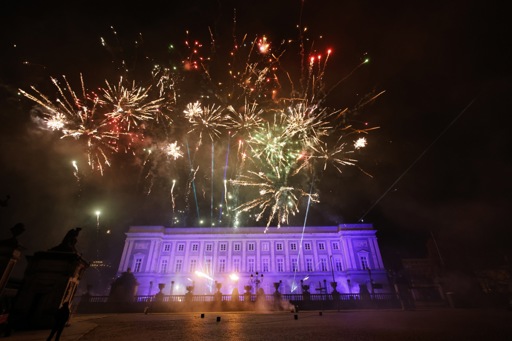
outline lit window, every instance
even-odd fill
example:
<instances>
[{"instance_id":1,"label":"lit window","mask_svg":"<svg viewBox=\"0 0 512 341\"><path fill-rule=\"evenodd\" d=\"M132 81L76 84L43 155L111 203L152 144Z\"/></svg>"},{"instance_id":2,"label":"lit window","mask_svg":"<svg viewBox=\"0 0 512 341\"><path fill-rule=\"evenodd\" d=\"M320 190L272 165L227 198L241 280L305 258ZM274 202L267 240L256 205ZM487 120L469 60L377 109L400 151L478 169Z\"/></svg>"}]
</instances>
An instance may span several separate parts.
<instances>
[{"instance_id":1,"label":"lit window","mask_svg":"<svg viewBox=\"0 0 512 341\"><path fill-rule=\"evenodd\" d=\"M313 270L313 260L310 258L306 258L306 271L308 272L312 272Z\"/></svg>"},{"instance_id":2,"label":"lit window","mask_svg":"<svg viewBox=\"0 0 512 341\"><path fill-rule=\"evenodd\" d=\"M277 244L276 242L276 250L278 251L282 251L283 249L283 243L278 242Z\"/></svg>"},{"instance_id":3,"label":"lit window","mask_svg":"<svg viewBox=\"0 0 512 341\"><path fill-rule=\"evenodd\" d=\"M247 244L248 251L255 251L255 243L251 243L253 242Z\"/></svg>"},{"instance_id":4,"label":"lit window","mask_svg":"<svg viewBox=\"0 0 512 341\"><path fill-rule=\"evenodd\" d=\"M328 271L327 263L327 259L325 258L321 258L320 261L320 271Z\"/></svg>"},{"instance_id":5,"label":"lit window","mask_svg":"<svg viewBox=\"0 0 512 341\"><path fill-rule=\"evenodd\" d=\"M171 248L171 245L169 244L164 244L164 252L170 252Z\"/></svg>"},{"instance_id":6,"label":"lit window","mask_svg":"<svg viewBox=\"0 0 512 341\"><path fill-rule=\"evenodd\" d=\"M233 271L239 273L240 271L240 260L239 258L235 258L234 260L233 258Z\"/></svg>"},{"instance_id":7,"label":"lit window","mask_svg":"<svg viewBox=\"0 0 512 341\"><path fill-rule=\"evenodd\" d=\"M264 242L261 244L262 250L263 251L269 251L269 244L268 242Z\"/></svg>"},{"instance_id":8,"label":"lit window","mask_svg":"<svg viewBox=\"0 0 512 341\"><path fill-rule=\"evenodd\" d=\"M360 259L361 267L363 270L367 270L369 269L368 260L366 256L360 256Z\"/></svg>"},{"instance_id":9,"label":"lit window","mask_svg":"<svg viewBox=\"0 0 512 341\"><path fill-rule=\"evenodd\" d=\"M168 261L167 259L163 259L161 262L160 272L165 273L167 270Z\"/></svg>"},{"instance_id":10,"label":"lit window","mask_svg":"<svg viewBox=\"0 0 512 341\"><path fill-rule=\"evenodd\" d=\"M191 259L190 262L190 268L189 272L192 273L194 273L196 270L197 264L197 260L195 259Z\"/></svg>"},{"instance_id":11,"label":"lit window","mask_svg":"<svg viewBox=\"0 0 512 341\"><path fill-rule=\"evenodd\" d=\"M340 258L335 258L335 265L336 271L343 271L342 267L342 263Z\"/></svg>"},{"instance_id":12,"label":"lit window","mask_svg":"<svg viewBox=\"0 0 512 341\"><path fill-rule=\"evenodd\" d=\"M269 269L269 259L267 258L263 258L262 261L262 270L263 272L267 272L271 271Z\"/></svg>"},{"instance_id":13,"label":"lit window","mask_svg":"<svg viewBox=\"0 0 512 341\"><path fill-rule=\"evenodd\" d=\"M222 258L223 259L219 259L219 272L222 273L226 272L226 259Z\"/></svg>"},{"instance_id":14,"label":"lit window","mask_svg":"<svg viewBox=\"0 0 512 341\"><path fill-rule=\"evenodd\" d=\"M277 272L284 272L284 260L282 258L278 258L277 261Z\"/></svg>"},{"instance_id":15,"label":"lit window","mask_svg":"<svg viewBox=\"0 0 512 341\"><path fill-rule=\"evenodd\" d=\"M135 259L134 268L134 272L140 272L141 270L142 262L142 258L137 258Z\"/></svg>"},{"instance_id":16,"label":"lit window","mask_svg":"<svg viewBox=\"0 0 512 341\"><path fill-rule=\"evenodd\" d=\"M297 272L299 271L298 264L298 259L296 258L292 258L291 261L291 268L292 272Z\"/></svg>"},{"instance_id":17,"label":"lit window","mask_svg":"<svg viewBox=\"0 0 512 341\"><path fill-rule=\"evenodd\" d=\"M183 260L181 259L177 259L176 262L175 267L175 271L176 273L180 273L182 271L183 265Z\"/></svg>"},{"instance_id":18,"label":"lit window","mask_svg":"<svg viewBox=\"0 0 512 341\"><path fill-rule=\"evenodd\" d=\"M255 272L255 259L253 258L249 258L248 261L248 267L247 271L253 273L251 272Z\"/></svg>"}]
</instances>

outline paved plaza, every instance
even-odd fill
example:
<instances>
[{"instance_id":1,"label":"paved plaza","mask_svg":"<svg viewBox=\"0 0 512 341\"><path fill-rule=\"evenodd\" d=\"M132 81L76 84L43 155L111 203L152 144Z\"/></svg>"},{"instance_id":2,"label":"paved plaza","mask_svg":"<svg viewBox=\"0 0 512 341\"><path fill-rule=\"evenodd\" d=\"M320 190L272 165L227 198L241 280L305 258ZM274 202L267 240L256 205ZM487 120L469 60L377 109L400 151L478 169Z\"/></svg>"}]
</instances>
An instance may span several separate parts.
<instances>
[{"instance_id":1,"label":"paved plaza","mask_svg":"<svg viewBox=\"0 0 512 341\"><path fill-rule=\"evenodd\" d=\"M254 312L157 313L89 315L84 314L74 315L69 326L64 329L61 341L78 340L82 341L171 340L231 340L235 341L254 340L355 340L359 341L378 340L512 340L512 312L505 310L487 310L438 308L434 309L418 309L413 311L391 310L351 311L315 311L258 313ZM15 331L5 340L45 340L50 331Z\"/></svg>"}]
</instances>

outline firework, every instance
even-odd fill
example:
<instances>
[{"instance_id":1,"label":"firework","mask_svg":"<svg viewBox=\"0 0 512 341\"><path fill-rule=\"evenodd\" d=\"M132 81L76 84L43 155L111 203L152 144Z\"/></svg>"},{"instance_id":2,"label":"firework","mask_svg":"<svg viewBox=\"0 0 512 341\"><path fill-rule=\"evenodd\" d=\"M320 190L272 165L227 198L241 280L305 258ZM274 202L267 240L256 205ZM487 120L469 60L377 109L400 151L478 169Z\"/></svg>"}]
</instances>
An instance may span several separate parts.
<instances>
[{"instance_id":1,"label":"firework","mask_svg":"<svg viewBox=\"0 0 512 341\"><path fill-rule=\"evenodd\" d=\"M86 151L88 162L91 168L99 171L103 174L104 165L110 166L110 155L117 150L117 141L120 135L108 129L108 121L98 111L101 105L99 97L93 92L88 93L85 87L82 75L80 75L81 88L80 96L73 90L65 76L63 76L63 84L62 86L56 78L51 78L53 85L57 88L58 92L57 98L52 101L49 97L44 95L34 87L31 88L37 95L30 94L20 89L20 92L26 97L40 105L42 115L47 122L48 126L61 133L61 138L72 138L81 142Z\"/></svg>"},{"instance_id":2,"label":"firework","mask_svg":"<svg viewBox=\"0 0 512 341\"><path fill-rule=\"evenodd\" d=\"M203 44L187 35L184 56L173 66L153 65L148 80L129 81L123 76L113 83L107 80L97 92L87 91L81 78L81 93L77 96L64 76L64 86L52 77L52 81L57 90L57 98L52 98L33 88L33 94L20 90L23 95L36 103L47 129L60 133L61 138L73 138L84 145L91 169L104 173L103 166L110 165L114 154L125 151L124 155L133 157L140 166L139 181L144 182L144 194L151 195L154 189L166 189L172 210L173 223L187 220L178 218L179 214L195 216L194 221L208 220L212 226L218 223L237 226L245 219L244 224L252 217L266 226L287 224L291 217L299 213L306 203L318 203L320 196L314 184L330 166L341 173L346 166L359 167L356 152L368 144L367 134L376 127L355 127L350 118L384 92L370 92L351 108L329 108L324 105L329 94L368 60L358 65L330 89L325 82L329 62L334 56L331 48L308 51L304 38L306 28L300 28L300 39L284 39L276 44L265 35L234 37L234 44L230 51L216 51L215 38L211 32L211 56L207 55ZM288 56L299 54L298 65L293 65ZM217 54L227 55L227 59L217 58ZM170 43L169 50L176 50L175 45ZM205 212L209 212L209 218L204 218ZM109 46L102 40L102 46Z\"/></svg>"},{"instance_id":3,"label":"firework","mask_svg":"<svg viewBox=\"0 0 512 341\"><path fill-rule=\"evenodd\" d=\"M242 212L257 210L256 221L261 220L267 213L265 233L275 218L277 218L277 228L283 224L288 222L290 215L294 215L299 212L299 199L303 197L308 197L314 202L318 202L318 193L310 194L299 188L288 185L287 177L283 177L280 175L269 173L248 171L248 175L245 175L238 180L232 180L232 184L248 187L255 187L259 190L256 198L248 201L239 206L236 210Z\"/></svg>"},{"instance_id":4,"label":"firework","mask_svg":"<svg viewBox=\"0 0 512 341\"><path fill-rule=\"evenodd\" d=\"M102 103L106 110L105 115L111 123L119 127L120 132L128 132L134 128L140 128L140 125L150 121L165 118L160 109L164 98L158 98L154 100L148 100L150 88L137 87L134 82L128 87L123 84L123 78L121 77L118 84L115 87L106 80L106 88L103 90Z\"/></svg>"}]
</instances>

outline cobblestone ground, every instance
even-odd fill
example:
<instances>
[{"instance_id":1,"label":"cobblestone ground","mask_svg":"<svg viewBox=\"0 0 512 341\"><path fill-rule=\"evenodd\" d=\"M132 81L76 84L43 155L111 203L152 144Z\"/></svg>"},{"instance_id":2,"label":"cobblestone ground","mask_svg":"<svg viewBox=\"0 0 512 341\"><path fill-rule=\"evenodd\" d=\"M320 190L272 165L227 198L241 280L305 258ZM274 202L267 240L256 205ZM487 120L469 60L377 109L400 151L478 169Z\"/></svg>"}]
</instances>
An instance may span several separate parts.
<instances>
[{"instance_id":1,"label":"cobblestone ground","mask_svg":"<svg viewBox=\"0 0 512 341\"><path fill-rule=\"evenodd\" d=\"M204 318L198 313L152 314L124 314L96 316L81 315L81 320L98 325L77 339L81 341L154 340L234 340L238 341L251 340L359 340L434 340L438 341L449 340L512 340L512 312L507 311L485 310L435 309L431 310L399 311L309 311L296 313L284 312L275 313L217 312L204 313Z\"/></svg>"}]
</instances>

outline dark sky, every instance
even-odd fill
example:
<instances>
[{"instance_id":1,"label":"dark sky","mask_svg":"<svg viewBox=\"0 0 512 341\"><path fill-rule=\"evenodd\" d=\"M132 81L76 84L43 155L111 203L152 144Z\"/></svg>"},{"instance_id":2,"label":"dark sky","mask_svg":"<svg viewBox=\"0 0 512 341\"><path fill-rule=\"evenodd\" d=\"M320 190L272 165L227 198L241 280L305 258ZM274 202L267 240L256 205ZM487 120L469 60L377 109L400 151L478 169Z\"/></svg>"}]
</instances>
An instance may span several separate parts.
<instances>
[{"instance_id":1,"label":"dark sky","mask_svg":"<svg viewBox=\"0 0 512 341\"><path fill-rule=\"evenodd\" d=\"M310 220L328 224L355 223L361 218L378 228L382 249L391 264L395 258L423 256L426 237L434 235L447 262L460 265L486 259L502 261L511 250L512 228L509 218L512 167L510 159L511 57L510 31L504 9L489 1L305 1L302 10L302 23L313 37L323 36L320 45L332 47L334 52L329 63L328 80L336 84L368 55L372 60L333 90L328 100L330 105L341 106L371 91L387 92L361 113L361 119L381 128L369 135L369 145L362 154L359 164L372 178L352 167L320 184L321 203L312 207ZM167 52L168 45L182 40L186 29L208 40L210 27L222 51L232 32L235 7L237 34L265 34L276 41L294 36L301 12L301 1L191 1L163 5L150 1L140 3L79 1L63 4L52 2L16 2L1 13L0 107L1 122L0 199L10 195L8 205L0 210L1 236L7 239L11 225L23 221L27 230L20 238L28 254L56 246L69 228L83 225L84 231L79 245L85 256L93 257L95 238L95 209L101 209L101 228L113 230L109 241L115 263L124 241L124 233L131 224L166 224L169 205L158 197L140 195L136 177L123 176L133 171L134 165L116 166L107 176L84 175L78 185L70 165L72 145L38 129L30 114L33 103L17 94L17 88L29 90L30 85L47 90L50 77L65 75L72 79L83 73L87 83L101 87L103 80L119 72L116 62L124 58L132 72L144 72L143 65L150 59L165 62L171 59ZM110 43L108 50L99 43L102 36ZM141 35L145 44L134 48L134 43ZM293 222L301 225L305 217L300 213Z\"/></svg>"}]
</instances>

